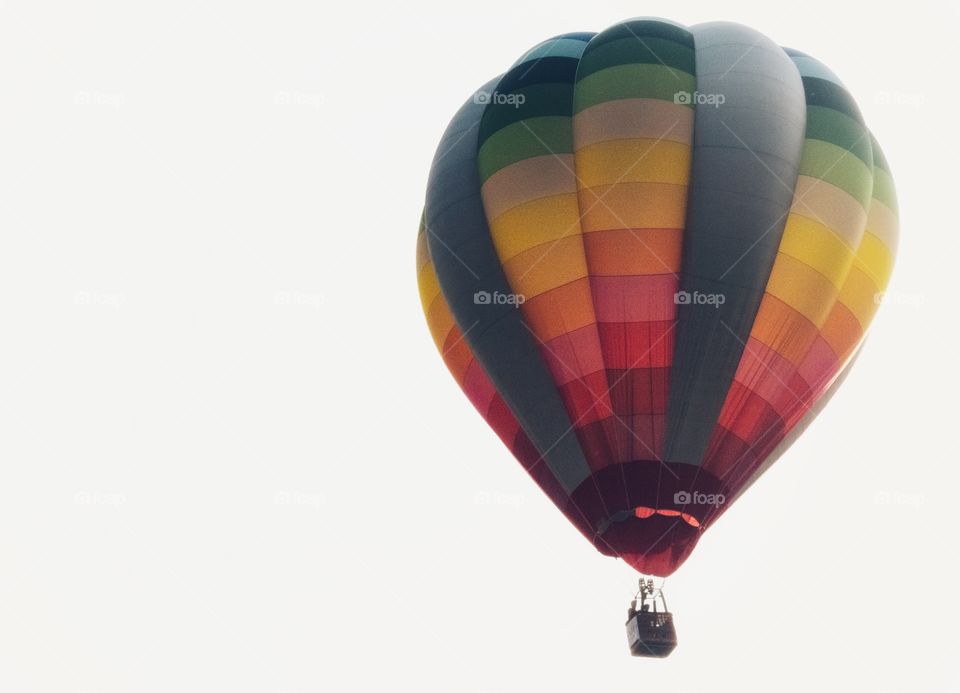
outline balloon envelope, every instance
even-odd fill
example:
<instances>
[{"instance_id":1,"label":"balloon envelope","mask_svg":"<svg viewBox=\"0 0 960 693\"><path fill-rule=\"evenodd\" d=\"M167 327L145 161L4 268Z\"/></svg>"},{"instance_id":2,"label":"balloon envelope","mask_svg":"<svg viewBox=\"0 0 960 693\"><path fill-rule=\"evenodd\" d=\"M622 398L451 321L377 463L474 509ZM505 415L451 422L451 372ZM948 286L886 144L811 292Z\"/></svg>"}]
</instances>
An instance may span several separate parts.
<instances>
[{"instance_id":1,"label":"balloon envelope","mask_svg":"<svg viewBox=\"0 0 960 693\"><path fill-rule=\"evenodd\" d=\"M437 347L464 392L541 488L601 553L622 558L643 573L668 576L687 558L701 535L801 432L834 391L861 345L891 272L897 237L896 199L889 169L852 98L831 71L810 56L784 48L745 26L715 22L686 28L664 20L626 21L598 34L567 34L538 44L507 72L476 91L451 121L434 158L418 242L418 277L424 310Z\"/></svg>"}]
</instances>

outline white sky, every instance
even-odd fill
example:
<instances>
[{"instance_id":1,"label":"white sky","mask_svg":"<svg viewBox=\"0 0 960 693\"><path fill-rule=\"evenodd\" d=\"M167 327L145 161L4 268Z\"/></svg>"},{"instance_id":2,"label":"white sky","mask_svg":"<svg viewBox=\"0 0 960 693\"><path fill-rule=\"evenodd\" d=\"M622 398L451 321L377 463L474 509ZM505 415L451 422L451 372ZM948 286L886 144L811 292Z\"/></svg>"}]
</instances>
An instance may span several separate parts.
<instances>
[{"instance_id":1,"label":"white sky","mask_svg":"<svg viewBox=\"0 0 960 693\"><path fill-rule=\"evenodd\" d=\"M0 325L0 691L30 692L299 691L523 692L538 691L944 691L957 691L957 493L957 176L956 3L552 2L257 3L48 3L7 0L0 5ZM716 19L740 21L824 61L846 82L891 162L901 202L902 241L891 293L854 373L811 431L707 535L666 589L681 644L666 662L630 659L621 622L636 579L630 568L595 553L540 493L461 395L432 348L415 287L414 244L430 158L446 122L468 94L540 40L568 30L597 30L641 13L691 24Z\"/></svg>"}]
</instances>

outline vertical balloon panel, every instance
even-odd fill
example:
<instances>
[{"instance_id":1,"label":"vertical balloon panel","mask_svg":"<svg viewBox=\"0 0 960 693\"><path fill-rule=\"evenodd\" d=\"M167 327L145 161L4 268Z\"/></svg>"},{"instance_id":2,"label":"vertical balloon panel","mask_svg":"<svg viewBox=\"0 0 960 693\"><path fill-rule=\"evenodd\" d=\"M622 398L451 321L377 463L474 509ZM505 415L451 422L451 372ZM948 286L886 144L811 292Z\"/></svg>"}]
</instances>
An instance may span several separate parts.
<instances>
[{"instance_id":1,"label":"vertical balloon panel","mask_svg":"<svg viewBox=\"0 0 960 693\"><path fill-rule=\"evenodd\" d=\"M585 252L599 327L607 384L617 425L609 429L611 451L617 463L663 457L669 375L672 360L674 328L693 133L693 110L689 96L696 91L693 38L686 29L661 21L635 20L604 31L590 42L578 67L574 105L574 138L577 179Z\"/></svg>"}]
</instances>

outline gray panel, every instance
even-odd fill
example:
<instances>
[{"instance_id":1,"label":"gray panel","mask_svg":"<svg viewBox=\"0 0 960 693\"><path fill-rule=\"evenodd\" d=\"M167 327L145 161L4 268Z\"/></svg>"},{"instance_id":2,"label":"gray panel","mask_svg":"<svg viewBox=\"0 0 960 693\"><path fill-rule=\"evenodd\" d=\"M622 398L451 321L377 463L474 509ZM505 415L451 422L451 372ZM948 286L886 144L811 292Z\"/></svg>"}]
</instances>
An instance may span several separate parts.
<instances>
[{"instance_id":1,"label":"gray panel","mask_svg":"<svg viewBox=\"0 0 960 693\"><path fill-rule=\"evenodd\" d=\"M512 304L480 303L474 300L477 293L508 295L511 291L494 248L482 205L476 156L479 125L485 106L476 104L471 100L466 103L454 117L438 148L429 178L425 212L428 245L443 295L474 354L559 483L569 493L590 475L590 470L559 393L532 335L522 322L520 311ZM492 92L500 78L481 88Z\"/></svg>"},{"instance_id":2,"label":"gray panel","mask_svg":"<svg viewBox=\"0 0 960 693\"><path fill-rule=\"evenodd\" d=\"M728 23L709 23L693 27L697 73L697 91L702 95L724 95L720 106L705 101L695 104L694 142L681 271L681 291L692 295L723 295L722 305L688 303L679 305L674 358L671 372L667 427L667 461L700 465L751 330L776 253L793 197L805 135L806 104L802 82L794 64L781 48L750 28Z\"/></svg>"}]
</instances>

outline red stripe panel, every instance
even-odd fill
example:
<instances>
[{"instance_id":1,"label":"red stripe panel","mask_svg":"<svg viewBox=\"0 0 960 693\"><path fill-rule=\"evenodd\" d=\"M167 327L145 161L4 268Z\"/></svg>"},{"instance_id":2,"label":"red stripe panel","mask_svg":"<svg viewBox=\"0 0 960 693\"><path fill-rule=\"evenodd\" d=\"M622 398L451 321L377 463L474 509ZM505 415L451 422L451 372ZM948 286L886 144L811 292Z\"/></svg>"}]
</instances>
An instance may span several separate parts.
<instances>
[{"instance_id":1,"label":"red stripe panel","mask_svg":"<svg viewBox=\"0 0 960 693\"><path fill-rule=\"evenodd\" d=\"M797 373L797 367L774 350L750 337L734 380L769 403L783 419L801 405L801 398L809 393L809 387L803 379L795 377ZM729 428L739 415L738 403L728 398L720 417L719 423Z\"/></svg>"},{"instance_id":2,"label":"red stripe panel","mask_svg":"<svg viewBox=\"0 0 960 693\"><path fill-rule=\"evenodd\" d=\"M594 322L581 328L556 337L545 343L544 356L556 384L560 386L580 376L602 370L604 366L602 355L598 342L597 326Z\"/></svg>"},{"instance_id":3,"label":"red stripe panel","mask_svg":"<svg viewBox=\"0 0 960 693\"><path fill-rule=\"evenodd\" d=\"M611 415L611 411L605 403L605 399L607 391L607 380L604 370L599 370L560 386L559 390L571 418L571 422L575 428L580 428L594 422Z\"/></svg>"},{"instance_id":4,"label":"red stripe panel","mask_svg":"<svg viewBox=\"0 0 960 693\"><path fill-rule=\"evenodd\" d=\"M625 462L637 459L657 459L662 453L664 415L666 411L669 370L674 346L673 329L676 312L674 297L678 287L678 279L670 274L653 275L591 276L591 282L601 344L609 384L611 406L621 420L609 429L616 462Z\"/></svg>"},{"instance_id":5,"label":"red stripe panel","mask_svg":"<svg viewBox=\"0 0 960 693\"><path fill-rule=\"evenodd\" d=\"M735 490L736 481L726 476L735 470L735 479L741 478L744 470L751 469L763 459L765 447L771 446L785 434L784 421L767 401L738 382L733 382L728 396L738 403L738 415L727 425L717 426L707 450L703 467L721 479Z\"/></svg>"},{"instance_id":6,"label":"red stripe panel","mask_svg":"<svg viewBox=\"0 0 960 693\"><path fill-rule=\"evenodd\" d=\"M591 276L590 282L598 322L622 323L672 320L676 314L675 294L678 289L678 280L674 275L668 274L637 276Z\"/></svg>"},{"instance_id":7,"label":"red stripe panel","mask_svg":"<svg viewBox=\"0 0 960 693\"><path fill-rule=\"evenodd\" d=\"M665 439L666 419L666 412L649 415L634 415L622 420L630 427L634 435L627 431L624 426L619 426L620 430L626 434L626 440L630 446L628 454L630 460L647 459L658 459L661 455Z\"/></svg>"},{"instance_id":8,"label":"red stripe panel","mask_svg":"<svg viewBox=\"0 0 960 693\"><path fill-rule=\"evenodd\" d=\"M475 408L482 413L487 411L494 397L499 398L493 385L488 378L479 362L473 359L468 366L462 385L463 390ZM506 443L512 437L512 431L508 438L504 438ZM488 418L488 423L493 424Z\"/></svg>"},{"instance_id":9,"label":"red stripe panel","mask_svg":"<svg viewBox=\"0 0 960 693\"><path fill-rule=\"evenodd\" d=\"M598 326L605 364L608 369L651 368L669 367L672 358L674 339L673 319L658 321L613 323L609 322L601 322Z\"/></svg>"},{"instance_id":10,"label":"red stripe panel","mask_svg":"<svg viewBox=\"0 0 960 693\"><path fill-rule=\"evenodd\" d=\"M666 412L667 401L669 368L638 368L630 370L609 370L608 375L611 386L610 394L614 413L622 417L638 414L661 414Z\"/></svg>"},{"instance_id":11,"label":"red stripe panel","mask_svg":"<svg viewBox=\"0 0 960 693\"><path fill-rule=\"evenodd\" d=\"M820 390L823 383L828 380L839 364L837 355L821 335L816 340L798 368L798 372L814 390Z\"/></svg>"}]
</instances>

